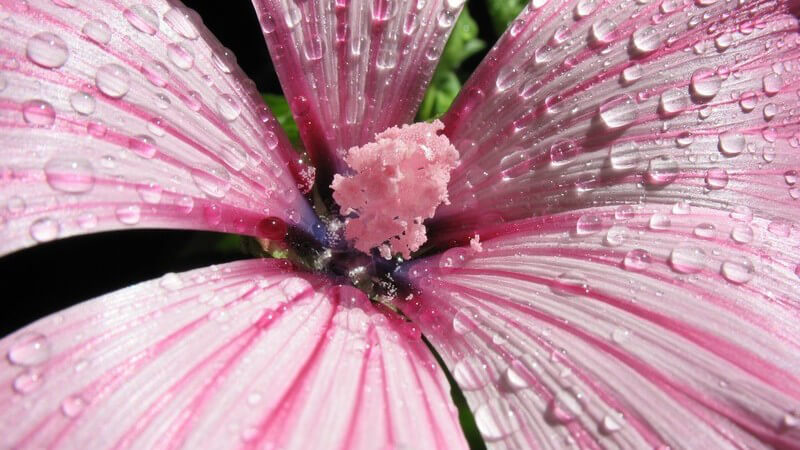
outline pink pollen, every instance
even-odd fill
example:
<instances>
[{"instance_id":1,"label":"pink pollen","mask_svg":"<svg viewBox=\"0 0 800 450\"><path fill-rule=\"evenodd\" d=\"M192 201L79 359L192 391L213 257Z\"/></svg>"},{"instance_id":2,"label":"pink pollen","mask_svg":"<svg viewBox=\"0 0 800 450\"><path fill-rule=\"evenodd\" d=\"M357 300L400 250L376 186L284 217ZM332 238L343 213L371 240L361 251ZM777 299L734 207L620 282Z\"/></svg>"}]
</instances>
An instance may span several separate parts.
<instances>
[{"instance_id":1,"label":"pink pollen","mask_svg":"<svg viewBox=\"0 0 800 450\"><path fill-rule=\"evenodd\" d=\"M367 253L377 247L382 257L390 259L393 254L400 253L407 259L427 241L424 219L433 217L437 207L443 203L448 204L447 185L450 179L450 172L458 165L459 154L446 136L437 133L445 126L438 120L432 123L419 123L390 128L376 135L375 142L349 149L344 161L356 172L350 176L335 175L331 186L334 191L333 198L340 205L342 214L352 216L346 220L345 237L353 242L356 249Z\"/></svg>"}]
</instances>

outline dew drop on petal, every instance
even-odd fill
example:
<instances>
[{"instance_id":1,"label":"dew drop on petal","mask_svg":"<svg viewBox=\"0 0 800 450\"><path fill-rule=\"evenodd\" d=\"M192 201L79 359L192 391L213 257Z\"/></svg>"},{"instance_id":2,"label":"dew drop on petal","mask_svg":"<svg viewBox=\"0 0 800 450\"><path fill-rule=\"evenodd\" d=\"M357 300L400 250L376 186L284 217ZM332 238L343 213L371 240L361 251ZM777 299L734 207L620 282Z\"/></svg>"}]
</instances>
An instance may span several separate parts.
<instances>
[{"instance_id":1,"label":"dew drop on petal","mask_svg":"<svg viewBox=\"0 0 800 450\"><path fill-rule=\"evenodd\" d=\"M590 30L591 37L596 43L605 44L613 40L617 24L610 20L603 18L593 23Z\"/></svg>"},{"instance_id":2,"label":"dew drop on petal","mask_svg":"<svg viewBox=\"0 0 800 450\"><path fill-rule=\"evenodd\" d=\"M69 50L65 42L56 34L49 32L42 32L36 34L29 39L27 43L26 52L27 57L33 62L38 65L47 68L58 68L65 64L69 55Z\"/></svg>"},{"instance_id":3,"label":"dew drop on petal","mask_svg":"<svg viewBox=\"0 0 800 450\"><path fill-rule=\"evenodd\" d=\"M238 118L241 112L241 108L237 100L228 94L222 94L217 98L216 103L217 110L221 117L227 121L232 121Z\"/></svg>"},{"instance_id":4,"label":"dew drop on petal","mask_svg":"<svg viewBox=\"0 0 800 450\"><path fill-rule=\"evenodd\" d=\"M675 114L688 108L689 104L689 98L685 92L676 88L670 88L661 93L659 101L659 107L661 111L667 114Z\"/></svg>"},{"instance_id":5,"label":"dew drop on petal","mask_svg":"<svg viewBox=\"0 0 800 450\"><path fill-rule=\"evenodd\" d=\"M108 24L101 20L92 20L87 22L84 25L82 29L82 33L93 42L103 45L108 43L110 41L112 32Z\"/></svg>"},{"instance_id":6,"label":"dew drop on petal","mask_svg":"<svg viewBox=\"0 0 800 450\"><path fill-rule=\"evenodd\" d=\"M148 61L142 65L141 72L150 83L157 87L165 87L169 81L170 75L169 69L164 64L159 61Z\"/></svg>"},{"instance_id":7,"label":"dew drop on petal","mask_svg":"<svg viewBox=\"0 0 800 450\"><path fill-rule=\"evenodd\" d=\"M610 99L601 104L598 109L598 113L601 120L606 127L613 129L625 126L633 122L637 116L637 105L629 95L621 95Z\"/></svg>"},{"instance_id":8,"label":"dew drop on petal","mask_svg":"<svg viewBox=\"0 0 800 450\"><path fill-rule=\"evenodd\" d=\"M693 73L690 80L691 89L693 94L704 99L713 98L720 90L722 82L721 78L712 70L707 68L700 68Z\"/></svg>"},{"instance_id":9,"label":"dew drop on petal","mask_svg":"<svg viewBox=\"0 0 800 450\"><path fill-rule=\"evenodd\" d=\"M65 417L73 418L76 417L82 413L85 408L86 404L85 400L81 396L77 395L72 395L65 398L61 403L61 411Z\"/></svg>"},{"instance_id":10,"label":"dew drop on petal","mask_svg":"<svg viewBox=\"0 0 800 450\"><path fill-rule=\"evenodd\" d=\"M710 223L702 223L697 225L694 229L694 234L699 237L705 239L714 239L716 236L716 226Z\"/></svg>"},{"instance_id":11,"label":"dew drop on petal","mask_svg":"<svg viewBox=\"0 0 800 450\"><path fill-rule=\"evenodd\" d=\"M194 55L192 51L182 43L171 43L167 45L167 55L170 61L177 67L182 70L190 70L194 65Z\"/></svg>"},{"instance_id":12,"label":"dew drop on petal","mask_svg":"<svg viewBox=\"0 0 800 450\"><path fill-rule=\"evenodd\" d=\"M704 251L698 247L681 245L674 248L671 252L669 259L670 266L677 272L682 273L695 273L699 272L705 268L707 257Z\"/></svg>"},{"instance_id":13,"label":"dew drop on petal","mask_svg":"<svg viewBox=\"0 0 800 450\"><path fill-rule=\"evenodd\" d=\"M738 243L743 244L747 244L752 242L754 237L754 231L752 227L747 223L738 223L732 228L731 233L731 239Z\"/></svg>"},{"instance_id":14,"label":"dew drop on petal","mask_svg":"<svg viewBox=\"0 0 800 450\"><path fill-rule=\"evenodd\" d=\"M784 84L783 80L781 76L775 73L771 73L763 77L762 81L763 85L763 89L766 94L770 96L777 94L782 88Z\"/></svg>"},{"instance_id":15,"label":"dew drop on petal","mask_svg":"<svg viewBox=\"0 0 800 450\"><path fill-rule=\"evenodd\" d=\"M90 115L95 112L96 104L95 98L89 93L81 91L78 91L71 94L69 100L70 100L70 104L74 111L83 115Z\"/></svg>"},{"instance_id":16,"label":"dew drop on petal","mask_svg":"<svg viewBox=\"0 0 800 450\"><path fill-rule=\"evenodd\" d=\"M751 280L755 273L755 268L752 262L746 257L737 256L727 260L721 265L721 272L724 278L730 282L736 284L743 284Z\"/></svg>"},{"instance_id":17,"label":"dew drop on petal","mask_svg":"<svg viewBox=\"0 0 800 450\"><path fill-rule=\"evenodd\" d=\"M647 269L652 261L652 257L647 251L640 249L633 249L626 254L623 261L623 265L626 270L633 271L641 271Z\"/></svg>"},{"instance_id":18,"label":"dew drop on petal","mask_svg":"<svg viewBox=\"0 0 800 450\"><path fill-rule=\"evenodd\" d=\"M604 242L607 246L615 247L623 244L628 234L628 230L625 226L619 225L612 225L607 232Z\"/></svg>"},{"instance_id":19,"label":"dew drop on petal","mask_svg":"<svg viewBox=\"0 0 800 450\"><path fill-rule=\"evenodd\" d=\"M515 431L519 428L519 422L508 401L502 398L493 398L476 409L474 413L475 421L478 429L482 436L488 441L495 441L507 436Z\"/></svg>"},{"instance_id":20,"label":"dew drop on petal","mask_svg":"<svg viewBox=\"0 0 800 450\"><path fill-rule=\"evenodd\" d=\"M583 275L575 271L568 271L559 275L553 282L551 286L551 291L558 295L566 296L579 295L588 292L588 282Z\"/></svg>"},{"instance_id":21,"label":"dew drop on petal","mask_svg":"<svg viewBox=\"0 0 800 450\"><path fill-rule=\"evenodd\" d=\"M32 126L40 128L48 128L53 126L56 116L55 110L51 104L42 100L29 100L22 104L22 113L24 121Z\"/></svg>"},{"instance_id":22,"label":"dew drop on petal","mask_svg":"<svg viewBox=\"0 0 800 450\"><path fill-rule=\"evenodd\" d=\"M33 239L38 242L48 242L58 237L60 233L60 225L56 220L46 217L38 219L31 224L29 231L30 234Z\"/></svg>"},{"instance_id":23,"label":"dew drop on petal","mask_svg":"<svg viewBox=\"0 0 800 450\"><path fill-rule=\"evenodd\" d=\"M231 187L230 174L224 167L208 165L192 169L191 172L192 178L199 189L210 197L217 198L223 198L227 193Z\"/></svg>"},{"instance_id":24,"label":"dew drop on petal","mask_svg":"<svg viewBox=\"0 0 800 450\"><path fill-rule=\"evenodd\" d=\"M678 163L672 158L666 155L662 155L651 159L649 162L646 174L646 181L650 184L658 186L666 185L673 182L678 177L679 171Z\"/></svg>"},{"instance_id":25,"label":"dew drop on petal","mask_svg":"<svg viewBox=\"0 0 800 450\"><path fill-rule=\"evenodd\" d=\"M71 193L84 193L92 189L95 180L93 167L89 161L84 159L53 158L46 163L44 169L47 182L53 189L64 192Z\"/></svg>"},{"instance_id":26,"label":"dew drop on petal","mask_svg":"<svg viewBox=\"0 0 800 450\"><path fill-rule=\"evenodd\" d=\"M188 9L181 7L173 7L166 12L163 17L165 22L177 33L184 38L191 40L194 40L198 38L199 34L192 19L191 13Z\"/></svg>"},{"instance_id":27,"label":"dew drop on petal","mask_svg":"<svg viewBox=\"0 0 800 450\"><path fill-rule=\"evenodd\" d=\"M594 214L584 214L579 217L576 223L576 235L583 236L593 234L599 232L602 228L603 222L601 216Z\"/></svg>"},{"instance_id":28,"label":"dew drop on petal","mask_svg":"<svg viewBox=\"0 0 800 450\"><path fill-rule=\"evenodd\" d=\"M95 83L98 89L104 94L112 98L121 98L130 90L130 75L126 69L116 64L107 64L100 67L95 74Z\"/></svg>"},{"instance_id":29,"label":"dew drop on petal","mask_svg":"<svg viewBox=\"0 0 800 450\"><path fill-rule=\"evenodd\" d=\"M720 151L727 156L735 156L741 153L745 149L746 143L745 137L741 134L733 131L727 131L720 134L718 140L719 138L718 146Z\"/></svg>"},{"instance_id":30,"label":"dew drop on petal","mask_svg":"<svg viewBox=\"0 0 800 450\"><path fill-rule=\"evenodd\" d=\"M14 339L12 344L8 351L7 358L10 363L22 366L33 366L41 364L48 360L51 354L51 345L47 337L41 333L28 331L21 334Z\"/></svg>"},{"instance_id":31,"label":"dew drop on petal","mask_svg":"<svg viewBox=\"0 0 800 450\"><path fill-rule=\"evenodd\" d=\"M486 366L478 357L471 355L459 360L455 365L453 369L453 376L460 388L468 391L480 389L485 386L491 381Z\"/></svg>"},{"instance_id":32,"label":"dew drop on petal","mask_svg":"<svg viewBox=\"0 0 800 450\"><path fill-rule=\"evenodd\" d=\"M123 15L132 27L141 32L149 35L153 35L158 31L159 23L159 17L155 10L149 6L142 4L136 4L124 10Z\"/></svg>"},{"instance_id":33,"label":"dew drop on petal","mask_svg":"<svg viewBox=\"0 0 800 450\"><path fill-rule=\"evenodd\" d=\"M612 144L609 150L609 161L613 169L620 171L634 169L639 164L640 158L640 150L635 142L627 141L629 142L619 142Z\"/></svg>"},{"instance_id":34,"label":"dew drop on petal","mask_svg":"<svg viewBox=\"0 0 800 450\"><path fill-rule=\"evenodd\" d=\"M660 231L670 228L671 224L671 220L668 215L659 213L654 213L650 218L648 224L649 228L653 230Z\"/></svg>"},{"instance_id":35,"label":"dew drop on petal","mask_svg":"<svg viewBox=\"0 0 800 450\"><path fill-rule=\"evenodd\" d=\"M25 371L16 376L13 381L12 384L13 389L18 393L23 395L28 394L38 389L43 384L44 380L43 374L38 370L33 368Z\"/></svg>"},{"instance_id":36,"label":"dew drop on petal","mask_svg":"<svg viewBox=\"0 0 800 450\"><path fill-rule=\"evenodd\" d=\"M160 203L162 197L163 189L160 184L154 181L146 181L137 185L137 193L144 203L152 204L156 204Z\"/></svg>"},{"instance_id":37,"label":"dew drop on petal","mask_svg":"<svg viewBox=\"0 0 800 450\"><path fill-rule=\"evenodd\" d=\"M638 52L647 53L654 51L661 45L661 40L657 28L650 26L645 26L634 31L631 37L631 43Z\"/></svg>"},{"instance_id":38,"label":"dew drop on petal","mask_svg":"<svg viewBox=\"0 0 800 450\"><path fill-rule=\"evenodd\" d=\"M724 169L720 168L711 168L706 171L705 181L707 188L711 190L717 190L725 188L728 184L729 178L728 172Z\"/></svg>"},{"instance_id":39,"label":"dew drop on petal","mask_svg":"<svg viewBox=\"0 0 800 450\"><path fill-rule=\"evenodd\" d=\"M141 208L137 205L128 205L124 206L121 206L116 209L115 213L117 220L123 224L128 225L133 225L138 224L141 218Z\"/></svg>"},{"instance_id":40,"label":"dew drop on petal","mask_svg":"<svg viewBox=\"0 0 800 450\"><path fill-rule=\"evenodd\" d=\"M137 135L128 139L128 147L135 153L145 159L151 159L157 154L157 148L154 140L150 136L144 135Z\"/></svg>"}]
</instances>

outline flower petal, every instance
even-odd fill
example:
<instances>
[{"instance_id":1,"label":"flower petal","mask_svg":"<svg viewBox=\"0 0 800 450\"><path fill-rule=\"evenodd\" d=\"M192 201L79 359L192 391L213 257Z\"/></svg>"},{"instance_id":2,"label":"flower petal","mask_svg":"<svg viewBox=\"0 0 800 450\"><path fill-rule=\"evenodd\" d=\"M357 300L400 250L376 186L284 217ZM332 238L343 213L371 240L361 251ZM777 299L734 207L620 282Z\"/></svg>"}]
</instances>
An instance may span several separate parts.
<instances>
[{"instance_id":1,"label":"flower petal","mask_svg":"<svg viewBox=\"0 0 800 450\"><path fill-rule=\"evenodd\" d=\"M82 304L39 321L0 341L3 356L0 382L0 427L3 448L37 448L41 447L94 448L397 448L404 442L416 448L466 448L446 382L428 349L407 325L374 309L364 295L352 288L334 287L321 279L303 275L275 260L251 260L166 276Z\"/></svg>"},{"instance_id":2,"label":"flower petal","mask_svg":"<svg viewBox=\"0 0 800 450\"><path fill-rule=\"evenodd\" d=\"M195 13L176 3L160 0L129 6L97 0L73 1L32 0L23 2L7 1L0 2L2 48L0 82L0 144L1 254L42 241L87 232L130 227L158 227L221 230L253 235L257 222L268 215L297 220L310 229L313 213L301 200L294 175L285 168L296 155L250 81L236 65L232 55L206 30Z\"/></svg>"},{"instance_id":3,"label":"flower petal","mask_svg":"<svg viewBox=\"0 0 800 450\"><path fill-rule=\"evenodd\" d=\"M798 318L798 281L795 268L800 257L795 238L773 233L767 220L738 217L732 219L724 212L696 207L691 214L673 215L664 210L629 209L593 209L597 229L590 233L581 228L587 217L576 214L559 214L497 227L482 236L481 252L456 248L412 266L409 272L421 293L404 307L448 364L474 412L477 424L491 448L561 448L570 442L580 448L795 448L800 440L800 328ZM745 244L745 228L756 236Z\"/></svg>"},{"instance_id":4,"label":"flower petal","mask_svg":"<svg viewBox=\"0 0 800 450\"><path fill-rule=\"evenodd\" d=\"M297 121L303 142L319 170L345 170L341 154L353 146L361 146L371 141L376 133L412 120L420 103L450 32L465 0L370 1L366 0L314 2L296 2L292 0L253 0L281 83Z\"/></svg>"},{"instance_id":5,"label":"flower petal","mask_svg":"<svg viewBox=\"0 0 800 450\"><path fill-rule=\"evenodd\" d=\"M462 164L449 183L451 205L440 208L437 218L440 228L511 220L604 204L689 202L715 207L748 203L758 216L796 218L795 198L800 198L793 174L800 162L796 100L798 85L798 22L786 1L730 2L708 0L647 2L641 1L547 0L531 2L465 86L463 93L445 118L446 133L462 155Z\"/></svg>"}]
</instances>

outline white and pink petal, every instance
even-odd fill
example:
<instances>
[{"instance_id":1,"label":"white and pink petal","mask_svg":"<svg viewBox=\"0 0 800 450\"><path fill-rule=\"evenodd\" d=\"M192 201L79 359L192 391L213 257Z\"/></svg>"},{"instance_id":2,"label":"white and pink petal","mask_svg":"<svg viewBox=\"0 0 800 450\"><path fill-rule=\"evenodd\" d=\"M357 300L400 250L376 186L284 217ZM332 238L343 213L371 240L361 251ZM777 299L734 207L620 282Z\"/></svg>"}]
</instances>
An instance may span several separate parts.
<instances>
[{"instance_id":1,"label":"white and pink petal","mask_svg":"<svg viewBox=\"0 0 800 450\"><path fill-rule=\"evenodd\" d=\"M134 227L192 228L255 234L257 225L264 216L277 216L308 229L315 221L297 186L309 183L288 141L250 81L237 66L234 57L205 28L196 13L175 2L156 0L141 3L94 1L68 2L3 0L0 4L2 42L0 80L0 192L2 240L0 254L50 239L95 231Z\"/></svg>"},{"instance_id":2,"label":"white and pink petal","mask_svg":"<svg viewBox=\"0 0 800 450\"><path fill-rule=\"evenodd\" d=\"M409 275L419 292L403 308L440 353L467 397L479 428L491 448L798 448L800 425L800 329L797 230L747 215L698 207L676 214L668 207L597 207L589 213L565 213L488 228L481 236L481 249L458 247L410 266Z\"/></svg>"},{"instance_id":3,"label":"white and pink petal","mask_svg":"<svg viewBox=\"0 0 800 450\"><path fill-rule=\"evenodd\" d=\"M1 340L0 351L4 356L0 370L0 423L3 448L307 448L466 448L444 376L414 327L375 309L361 292L297 272L281 260L251 260L166 276L92 300L43 319Z\"/></svg>"}]
</instances>

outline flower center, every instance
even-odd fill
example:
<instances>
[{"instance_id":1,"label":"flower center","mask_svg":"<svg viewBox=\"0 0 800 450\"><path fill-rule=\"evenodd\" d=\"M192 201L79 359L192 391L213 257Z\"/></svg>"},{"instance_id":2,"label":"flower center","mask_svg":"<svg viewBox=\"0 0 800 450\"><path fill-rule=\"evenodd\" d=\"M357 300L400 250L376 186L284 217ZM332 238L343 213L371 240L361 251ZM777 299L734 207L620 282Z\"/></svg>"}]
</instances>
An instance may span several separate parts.
<instances>
[{"instance_id":1,"label":"flower center","mask_svg":"<svg viewBox=\"0 0 800 450\"><path fill-rule=\"evenodd\" d=\"M387 260L397 253L407 259L427 241L426 228L423 224L424 220L432 217L440 203L449 204L447 189L451 171L459 164L459 154L446 136L438 134L445 126L438 120L432 123L419 123L390 128L376 135L375 141L360 147L354 147L348 150L345 161L352 170L351 174L334 176L332 184L333 198L340 207L340 212L345 218L345 237L356 249L369 254L374 248Z\"/></svg>"}]
</instances>

